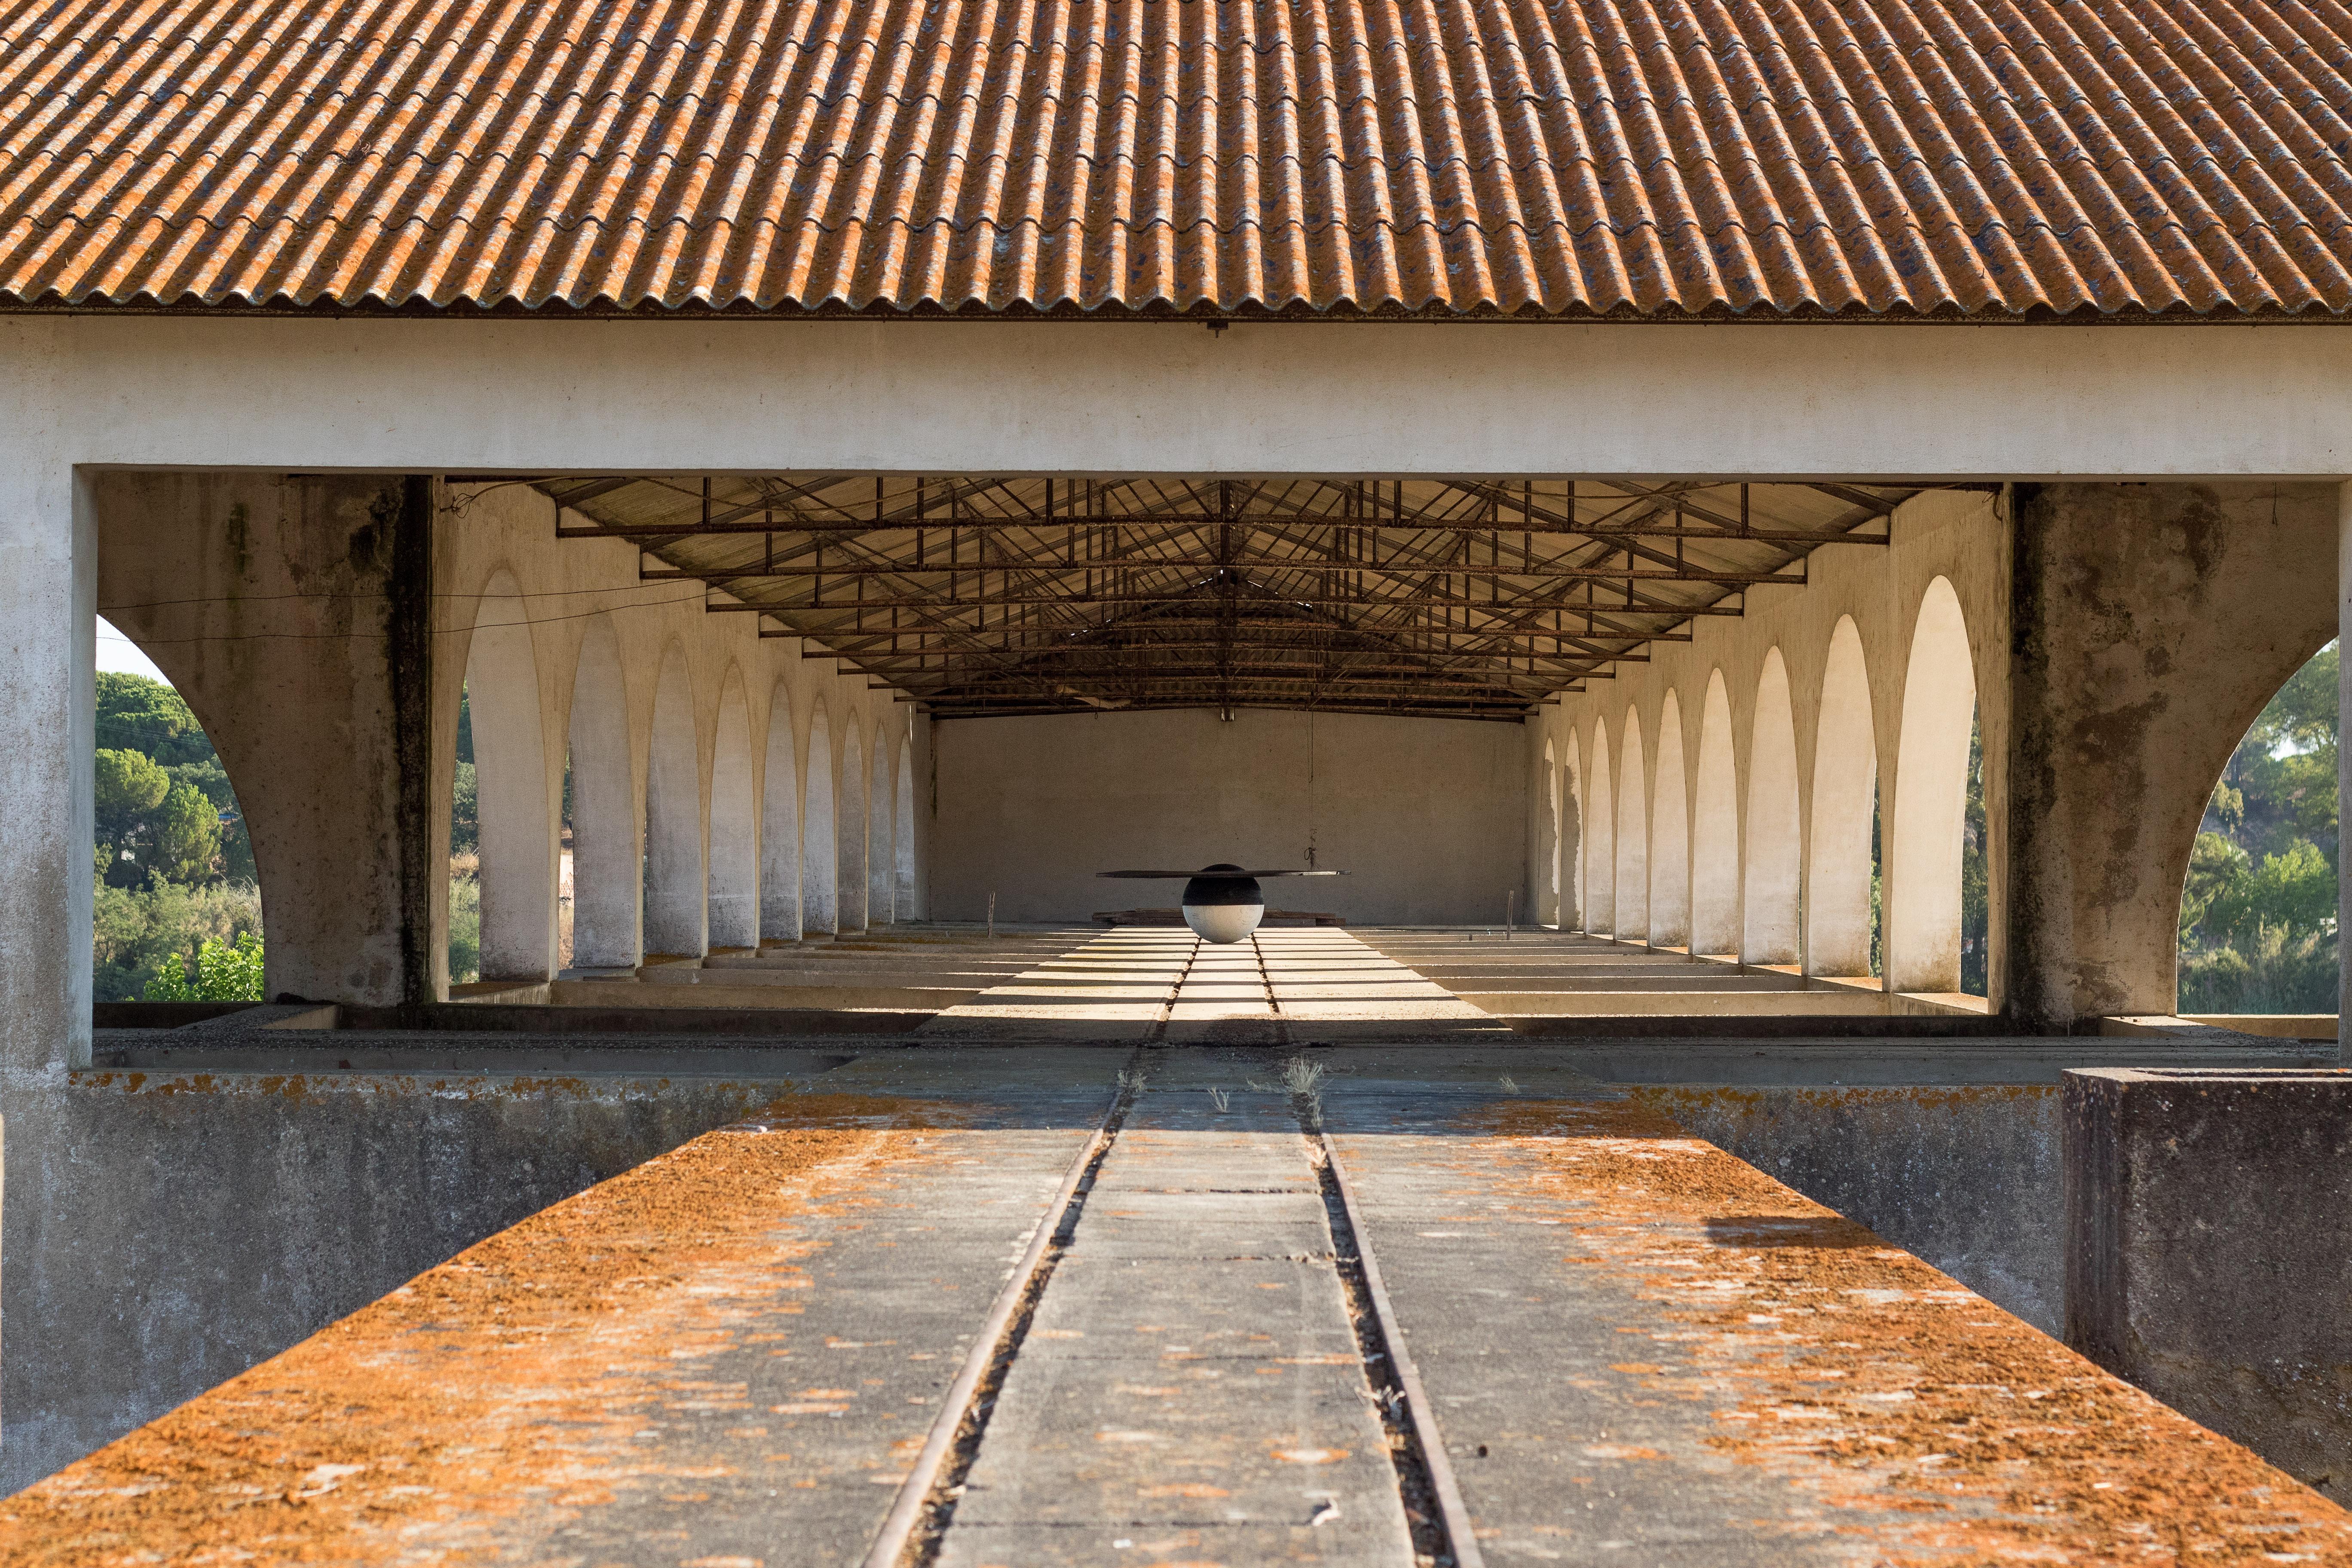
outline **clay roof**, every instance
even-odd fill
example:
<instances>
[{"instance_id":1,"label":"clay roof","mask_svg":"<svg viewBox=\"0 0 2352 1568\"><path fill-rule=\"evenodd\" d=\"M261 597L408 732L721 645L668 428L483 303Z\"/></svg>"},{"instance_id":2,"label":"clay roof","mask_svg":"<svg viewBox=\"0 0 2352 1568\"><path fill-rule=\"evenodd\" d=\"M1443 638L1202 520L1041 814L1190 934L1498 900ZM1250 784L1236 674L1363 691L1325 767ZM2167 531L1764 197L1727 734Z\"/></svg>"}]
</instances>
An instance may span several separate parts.
<instances>
[{"instance_id":1,"label":"clay roof","mask_svg":"<svg viewBox=\"0 0 2352 1568\"><path fill-rule=\"evenodd\" d=\"M2350 10L2335 0L21 0L0 17L0 304L428 309L1493 313L1575 317L2337 315L2352 306Z\"/></svg>"}]
</instances>

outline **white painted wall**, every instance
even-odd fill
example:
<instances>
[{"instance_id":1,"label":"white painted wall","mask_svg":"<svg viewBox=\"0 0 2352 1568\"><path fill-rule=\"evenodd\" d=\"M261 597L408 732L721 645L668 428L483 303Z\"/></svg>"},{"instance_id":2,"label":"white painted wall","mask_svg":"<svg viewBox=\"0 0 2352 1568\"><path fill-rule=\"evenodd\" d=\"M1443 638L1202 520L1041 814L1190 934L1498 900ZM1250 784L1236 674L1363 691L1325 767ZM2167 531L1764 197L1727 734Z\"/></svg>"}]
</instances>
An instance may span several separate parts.
<instances>
[{"instance_id":1,"label":"white painted wall","mask_svg":"<svg viewBox=\"0 0 2352 1568\"><path fill-rule=\"evenodd\" d=\"M1176 906L1181 883L1100 881L1094 873L1113 868L1192 868L1223 860L1253 867L1304 867L1311 829L1321 868L1349 870L1348 877L1267 884L1270 906L1336 912L1358 921L1502 923L1507 890L1523 888L1527 779L1523 732L1517 725L1361 715L1313 717L1314 780L1310 810L1307 714L1242 710L1227 723L1211 709L936 721L930 732L939 754L940 808L931 840L933 919L979 920L993 889L1000 921L1082 921L1097 910Z\"/></svg>"}]
</instances>

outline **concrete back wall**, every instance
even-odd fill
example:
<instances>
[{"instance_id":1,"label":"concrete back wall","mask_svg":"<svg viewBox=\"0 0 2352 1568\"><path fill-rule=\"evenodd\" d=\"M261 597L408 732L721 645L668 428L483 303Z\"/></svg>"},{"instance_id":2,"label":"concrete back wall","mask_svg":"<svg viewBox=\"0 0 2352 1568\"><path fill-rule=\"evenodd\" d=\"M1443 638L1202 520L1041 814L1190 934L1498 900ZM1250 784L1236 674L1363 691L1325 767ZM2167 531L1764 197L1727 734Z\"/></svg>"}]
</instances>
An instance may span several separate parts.
<instances>
[{"instance_id":1,"label":"concrete back wall","mask_svg":"<svg viewBox=\"0 0 2352 1568\"><path fill-rule=\"evenodd\" d=\"M1181 883L1099 881L1095 872L1121 868L1190 868L1222 860L1258 867L1304 867L1311 830L1320 866L1349 876L1268 885L1269 906L1333 911L1358 922L1502 922L1506 892L1523 883L1526 739L1518 725L1362 715L1314 715L1310 791L1308 714L1239 710L1230 722L1205 710L942 721L932 727L940 770L930 893L934 919L979 920L993 889L1000 921L1081 921L1097 910L1177 905Z\"/></svg>"}]
</instances>

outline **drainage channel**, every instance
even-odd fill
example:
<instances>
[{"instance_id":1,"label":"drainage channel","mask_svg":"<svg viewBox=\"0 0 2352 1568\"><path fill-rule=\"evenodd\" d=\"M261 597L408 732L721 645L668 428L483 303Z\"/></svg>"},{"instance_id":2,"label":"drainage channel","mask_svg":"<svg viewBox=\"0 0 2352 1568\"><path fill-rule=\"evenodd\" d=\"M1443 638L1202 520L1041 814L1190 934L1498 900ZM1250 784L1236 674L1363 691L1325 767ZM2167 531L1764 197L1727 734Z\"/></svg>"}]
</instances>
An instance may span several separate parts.
<instances>
[{"instance_id":1,"label":"drainage channel","mask_svg":"<svg viewBox=\"0 0 2352 1568\"><path fill-rule=\"evenodd\" d=\"M1049 1539L1057 1561L1084 1531L1105 1531L1105 1547L1160 1551L1217 1538L1246 1558L1281 1554L1301 1524L1341 1560L1480 1567L1480 1556L1341 1164L1322 1124L1317 1068L1293 1057L1279 1090L1252 1094L1228 1116L1229 1094L1159 1086L1148 1109L1146 1076L1183 1077L1195 1065L1166 1048L1138 1049L1120 1076L1118 1094L1003 1295L865 1567L908 1568L1034 1556ZM1325 1499L1294 1518L1281 1498ZM1326 1453L1336 1459L1320 1492L1311 1484ZM994 1417L1013 1386L1011 1431ZM1079 1227L1108 1198L1107 1216Z\"/></svg>"}]
</instances>

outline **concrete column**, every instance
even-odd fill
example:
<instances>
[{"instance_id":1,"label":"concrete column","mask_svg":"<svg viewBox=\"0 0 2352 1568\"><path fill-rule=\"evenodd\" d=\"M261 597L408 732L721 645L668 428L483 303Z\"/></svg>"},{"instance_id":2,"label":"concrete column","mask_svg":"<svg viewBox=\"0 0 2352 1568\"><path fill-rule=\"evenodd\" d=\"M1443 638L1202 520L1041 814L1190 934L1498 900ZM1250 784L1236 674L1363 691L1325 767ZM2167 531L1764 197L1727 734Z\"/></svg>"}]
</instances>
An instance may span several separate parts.
<instances>
[{"instance_id":1,"label":"concrete column","mask_svg":"<svg viewBox=\"0 0 2352 1568\"><path fill-rule=\"evenodd\" d=\"M2178 907L2199 822L2221 768L2267 700L2338 628L2340 595L2329 587L2344 548L2341 490L2334 484L2231 483L2018 485L2011 631L2013 703L2009 798L2009 1012L2023 1026L2062 1031L2112 1014L2168 1014L2177 1004Z\"/></svg>"},{"instance_id":2,"label":"concrete column","mask_svg":"<svg viewBox=\"0 0 2352 1568\"><path fill-rule=\"evenodd\" d=\"M116 626L141 644L179 690L215 746L244 810L260 877L266 921L266 991L355 1004L388 1005L432 1000L444 967L448 820L457 682L445 681L446 725L436 738L432 574L433 481L420 477L289 478L262 474L149 474L112 471L89 480L100 605ZM83 902L74 940L88 943L88 901Z\"/></svg>"},{"instance_id":3,"label":"concrete column","mask_svg":"<svg viewBox=\"0 0 2352 1568\"><path fill-rule=\"evenodd\" d=\"M2342 650L2352 646L2352 482L2336 487L2338 543L2336 605L2336 625L2339 642L2338 784L2339 813L2343 800L2352 799L2352 745L2346 744L2346 737L2352 737L2352 661L2342 658ZM2352 1020L2352 876L2342 875L2339 851L2338 944L2339 950L2339 1054L2343 1052L2347 1020Z\"/></svg>"},{"instance_id":4,"label":"concrete column","mask_svg":"<svg viewBox=\"0 0 2352 1568\"><path fill-rule=\"evenodd\" d=\"M20 1138L34 1130L20 1095L89 1060L91 990L93 693L95 547L88 498L40 426L30 423L9 430L10 459L0 470L0 800L6 801L5 871L0 871L0 1116L7 1120L9 1163L17 1167ZM21 1187L9 1187L11 1220L25 1212Z\"/></svg>"}]
</instances>

